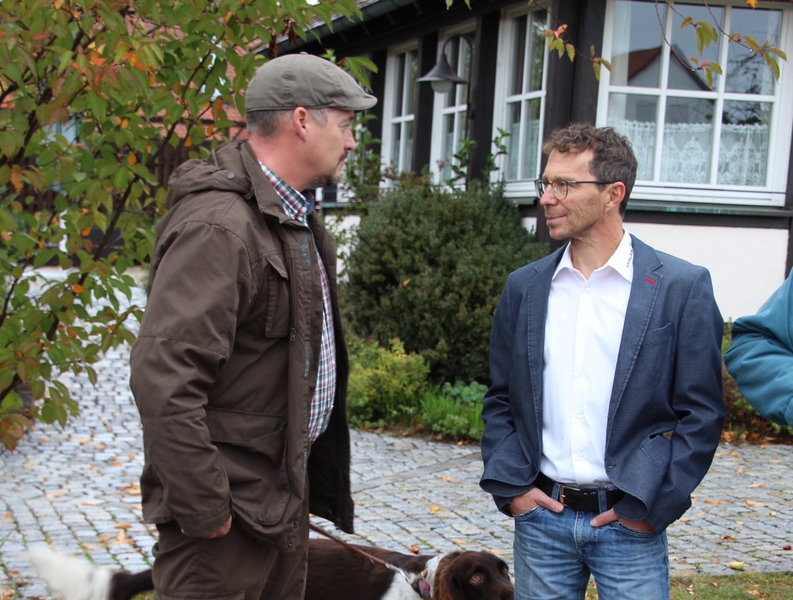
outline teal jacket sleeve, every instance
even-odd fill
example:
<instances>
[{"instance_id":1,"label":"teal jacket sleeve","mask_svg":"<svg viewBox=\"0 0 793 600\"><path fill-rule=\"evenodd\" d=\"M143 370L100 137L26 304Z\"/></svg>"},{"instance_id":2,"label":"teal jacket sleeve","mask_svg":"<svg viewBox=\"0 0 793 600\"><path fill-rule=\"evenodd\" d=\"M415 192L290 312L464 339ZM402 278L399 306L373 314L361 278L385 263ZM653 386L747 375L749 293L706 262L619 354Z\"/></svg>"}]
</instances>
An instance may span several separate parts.
<instances>
[{"instance_id":1,"label":"teal jacket sleeve","mask_svg":"<svg viewBox=\"0 0 793 600\"><path fill-rule=\"evenodd\" d=\"M793 270L781 287L777 289L755 315L741 317L734 322L732 330L732 344L724 357L728 371L734 378L739 389L744 396L761 415L774 422L785 425L793 425Z\"/></svg>"}]
</instances>

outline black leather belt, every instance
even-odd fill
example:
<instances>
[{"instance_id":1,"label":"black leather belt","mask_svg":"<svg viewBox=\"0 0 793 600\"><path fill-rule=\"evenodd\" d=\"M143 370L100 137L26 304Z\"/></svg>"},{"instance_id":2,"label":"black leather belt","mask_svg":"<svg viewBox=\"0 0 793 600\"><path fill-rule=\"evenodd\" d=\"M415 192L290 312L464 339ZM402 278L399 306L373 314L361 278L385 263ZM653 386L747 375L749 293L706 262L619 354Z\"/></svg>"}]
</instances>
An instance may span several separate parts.
<instances>
[{"instance_id":1,"label":"black leather belt","mask_svg":"<svg viewBox=\"0 0 793 600\"><path fill-rule=\"evenodd\" d=\"M536 487L552 498L557 500L567 507L578 510L600 513L599 493L604 493L606 500L606 511L624 497L625 493L619 489L591 488L577 488L559 483L559 498L554 498L553 492L556 482L543 474L539 473L534 483Z\"/></svg>"}]
</instances>

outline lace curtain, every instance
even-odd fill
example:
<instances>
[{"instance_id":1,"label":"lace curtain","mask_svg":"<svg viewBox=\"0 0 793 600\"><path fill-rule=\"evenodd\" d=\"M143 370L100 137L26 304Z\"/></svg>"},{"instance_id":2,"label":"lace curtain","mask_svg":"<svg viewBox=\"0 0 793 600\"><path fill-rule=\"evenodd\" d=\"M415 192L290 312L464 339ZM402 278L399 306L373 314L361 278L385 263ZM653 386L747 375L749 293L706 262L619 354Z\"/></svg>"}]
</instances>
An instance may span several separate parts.
<instances>
[{"instance_id":1,"label":"lace curtain","mask_svg":"<svg viewBox=\"0 0 793 600\"><path fill-rule=\"evenodd\" d=\"M722 124L718 164L717 183L723 185L765 186L766 180L769 139L769 128L767 124ZM709 183L712 146L712 124L702 123L677 123L664 125L660 181L691 183ZM639 165L637 180L652 180L655 151L656 123L624 120L612 120L608 124L630 139Z\"/></svg>"}]
</instances>

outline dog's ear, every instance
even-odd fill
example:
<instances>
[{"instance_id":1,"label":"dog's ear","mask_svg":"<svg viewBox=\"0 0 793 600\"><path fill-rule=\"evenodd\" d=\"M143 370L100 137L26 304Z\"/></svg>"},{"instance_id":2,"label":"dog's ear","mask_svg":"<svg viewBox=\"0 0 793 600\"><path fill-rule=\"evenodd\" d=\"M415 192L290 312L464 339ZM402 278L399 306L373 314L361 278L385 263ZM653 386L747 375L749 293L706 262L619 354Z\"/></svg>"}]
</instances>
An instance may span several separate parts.
<instances>
[{"instance_id":1,"label":"dog's ear","mask_svg":"<svg viewBox=\"0 0 793 600\"><path fill-rule=\"evenodd\" d=\"M442 557L434 573L432 584L432 596L431 600L461 600L458 587L453 580L454 562L460 556L461 552L457 551L448 554Z\"/></svg>"}]
</instances>

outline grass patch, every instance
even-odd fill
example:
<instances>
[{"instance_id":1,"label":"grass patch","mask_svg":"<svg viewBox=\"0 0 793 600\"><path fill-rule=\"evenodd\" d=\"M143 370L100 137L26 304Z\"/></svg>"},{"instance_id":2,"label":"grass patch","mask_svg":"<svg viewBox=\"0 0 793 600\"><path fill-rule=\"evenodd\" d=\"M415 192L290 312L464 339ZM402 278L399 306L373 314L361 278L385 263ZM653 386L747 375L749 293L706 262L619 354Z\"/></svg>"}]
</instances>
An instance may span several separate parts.
<instances>
[{"instance_id":1,"label":"grass patch","mask_svg":"<svg viewBox=\"0 0 793 600\"><path fill-rule=\"evenodd\" d=\"M678 578L673 578L671 585L671 600L688 600L692 598L700 600L755 600L759 598L764 598L776 600L793 600L793 573L773 573L767 574L748 573L725 576L697 576ZM587 600L597 600L598 596L594 586L591 582L586 596Z\"/></svg>"},{"instance_id":2,"label":"grass patch","mask_svg":"<svg viewBox=\"0 0 793 600\"><path fill-rule=\"evenodd\" d=\"M448 439L459 441L480 441L485 426L481 418L481 400L488 387L474 382L467 385L458 381L453 387L447 382L441 387L436 387L425 392L421 401L421 412L418 419L425 430Z\"/></svg>"}]
</instances>

